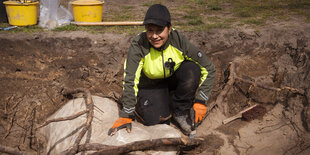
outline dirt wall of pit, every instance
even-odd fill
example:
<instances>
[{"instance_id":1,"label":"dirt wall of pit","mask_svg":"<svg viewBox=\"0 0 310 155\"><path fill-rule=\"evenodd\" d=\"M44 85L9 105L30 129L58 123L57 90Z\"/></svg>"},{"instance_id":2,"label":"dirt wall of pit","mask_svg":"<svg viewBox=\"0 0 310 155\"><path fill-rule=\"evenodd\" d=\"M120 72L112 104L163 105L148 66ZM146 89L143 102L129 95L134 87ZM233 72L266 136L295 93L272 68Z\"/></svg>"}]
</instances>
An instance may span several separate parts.
<instances>
[{"instance_id":1,"label":"dirt wall of pit","mask_svg":"<svg viewBox=\"0 0 310 155\"><path fill-rule=\"evenodd\" d=\"M63 105L69 99L62 94L63 88L88 88L93 95L105 96L112 92L117 95L122 93L122 87L123 65L130 43L134 36L128 36L124 34L92 34L85 32L45 32L36 34L18 33L14 34L0 33L0 99L1 121L0 134L2 139L0 144L7 145L13 147L18 147L22 150L29 150L32 143L31 137L33 125L37 123L41 123ZM301 152L309 148L310 116L309 100L310 96L310 60L310 27L303 27L299 29L279 28L275 29L271 28L261 30L245 29L236 29L214 30L207 32L184 32L190 41L204 51L214 63L217 69L217 76L210 103L215 102L227 84L229 73L229 64L234 63L236 67L235 72L237 76L254 83L247 83L241 80L236 80L229 91L225 95L222 103L214 107L226 117L234 115L252 103L264 104L270 112L276 105L283 105L281 113L289 122L293 122L292 128L298 128L294 134L298 138L282 147L293 148L288 151L284 149L281 153L287 152L292 153ZM227 126L214 125L212 129L216 130L228 136L228 140L224 139L225 143L232 144L234 153L243 153L235 144L234 140L244 123ZM207 153L224 148L223 137L219 136L210 136L219 140L216 144L202 147L202 152L208 149ZM199 127L202 135L209 135L209 124L204 123ZM259 87L255 83L282 90L276 91ZM301 92L284 89L284 87L293 88Z\"/></svg>"}]
</instances>

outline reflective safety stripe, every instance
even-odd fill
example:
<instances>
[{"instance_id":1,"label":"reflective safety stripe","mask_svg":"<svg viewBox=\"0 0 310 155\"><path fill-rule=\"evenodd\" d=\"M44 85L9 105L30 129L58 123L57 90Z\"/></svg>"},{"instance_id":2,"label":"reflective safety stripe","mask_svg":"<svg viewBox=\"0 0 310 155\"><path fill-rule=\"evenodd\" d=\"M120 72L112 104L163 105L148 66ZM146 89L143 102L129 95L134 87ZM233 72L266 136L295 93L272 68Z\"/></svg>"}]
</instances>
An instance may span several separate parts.
<instances>
[{"instance_id":1,"label":"reflective safety stripe","mask_svg":"<svg viewBox=\"0 0 310 155\"><path fill-rule=\"evenodd\" d=\"M137 70L135 74L134 85L135 96L137 96L138 92L138 86L141 74L141 71L143 67L144 62L144 58L143 57L139 63Z\"/></svg>"},{"instance_id":2,"label":"reflective safety stripe","mask_svg":"<svg viewBox=\"0 0 310 155\"><path fill-rule=\"evenodd\" d=\"M128 108L124 107L123 110L124 108L124 112L129 114L134 112L135 111L135 107Z\"/></svg>"},{"instance_id":3,"label":"reflective safety stripe","mask_svg":"<svg viewBox=\"0 0 310 155\"><path fill-rule=\"evenodd\" d=\"M138 90L138 86L141 73L142 67L143 67L144 59L143 57L139 63L138 67L135 74L134 84L134 88L133 88L135 92L135 96L137 96ZM124 71L126 68L127 60L126 58L124 65ZM126 76L126 72L124 72L124 80ZM125 79L123 82L123 85L125 85ZM123 89L124 91L124 86Z\"/></svg>"},{"instance_id":4,"label":"reflective safety stripe","mask_svg":"<svg viewBox=\"0 0 310 155\"><path fill-rule=\"evenodd\" d=\"M205 100L208 100L208 98L201 90L199 93L200 97L201 97Z\"/></svg>"},{"instance_id":5,"label":"reflective safety stripe","mask_svg":"<svg viewBox=\"0 0 310 155\"><path fill-rule=\"evenodd\" d=\"M126 70L127 59L125 59L124 66L124 67L123 79L125 79L126 75L125 69ZM123 86L125 85L125 80L123 80ZM123 88L124 91L125 87L123 87Z\"/></svg>"}]
</instances>

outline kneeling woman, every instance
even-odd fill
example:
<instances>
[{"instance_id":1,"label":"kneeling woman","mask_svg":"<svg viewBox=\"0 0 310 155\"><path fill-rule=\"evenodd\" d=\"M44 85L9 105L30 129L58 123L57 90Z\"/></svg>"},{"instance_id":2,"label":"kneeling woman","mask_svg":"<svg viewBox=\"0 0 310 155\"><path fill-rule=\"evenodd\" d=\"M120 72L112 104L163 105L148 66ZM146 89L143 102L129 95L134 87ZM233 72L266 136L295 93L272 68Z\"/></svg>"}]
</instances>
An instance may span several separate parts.
<instances>
[{"instance_id":1,"label":"kneeling woman","mask_svg":"<svg viewBox=\"0 0 310 155\"><path fill-rule=\"evenodd\" d=\"M172 29L169 10L164 6L156 3L149 8L145 16L144 23L146 31L136 36L132 42L127 58L124 65L124 81L122 101L123 107L120 111L120 117L115 123L109 131L109 135L115 134L119 129L124 128L131 130L131 123L134 118L139 119L144 125L153 125L161 123L170 123L170 115L184 133L188 135L203 119L207 111L206 104L211 93L215 77L215 67L205 54L187 40L185 36L181 34L176 30Z\"/></svg>"}]
</instances>

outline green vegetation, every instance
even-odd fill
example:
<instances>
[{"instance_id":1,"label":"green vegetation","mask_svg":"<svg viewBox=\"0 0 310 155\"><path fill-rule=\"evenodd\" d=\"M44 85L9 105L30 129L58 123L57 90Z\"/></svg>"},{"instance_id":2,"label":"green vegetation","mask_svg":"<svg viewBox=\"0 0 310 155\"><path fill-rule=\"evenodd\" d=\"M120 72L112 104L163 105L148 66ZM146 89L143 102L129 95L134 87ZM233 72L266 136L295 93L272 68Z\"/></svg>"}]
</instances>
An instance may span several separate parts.
<instances>
[{"instance_id":1,"label":"green vegetation","mask_svg":"<svg viewBox=\"0 0 310 155\"><path fill-rule=\"evenodd\" d=\"M195 5L188 4L182 7L187 14L183 16L183 22L178 22L183 29L190 30L195 30L195 29L203 31L215 28L229 28L234 25L248 25L253 27L260 26L264 26L267 21L285 21L295 17L291 17L294 15L302 16L306 18L305 22L310 22L310 0L191 0L189 1L195 4ZM193 13L191 10L196 10L197 13Z\"/></svg>"},{"instance_id":2,"label":"green vegetation","mask_svg":"<svg viewBox=\"0 0 310 155\"><path fill-rule=\"evenodd\" d=\"M32 26L17 27L9 30L6 32L13 32L11 33L19 32L23 32L30 33L43 31L44 30L40 27L36 25ZM0 27L5 28L10 27L12 26L7 23L0 23Z\"/></svg>"},{"instance_id":3,"label":"green vegetation","mask_svg":"<svg viewBox=\"0 0 310 155\"><path fill-rule=\"evenodd\" d=\"M160 0L153 0L153 1L149 3L145 3L141 6L147 7L147 8L154 4L165 4Z\"/></svg>"},{"instance_id":4,"label":"green vegetation","mask_svg":"<svg viewBox=\"0 0 310 155\"><path fill-rule=\"evenodd\" d=\"M231 3L233 7L232 11L236 17L241 17L241 21L245 24L259 25L263 25L266 21L267 20L289 20L291 15L298 15L306 17L306 18L309 23L310 15L310 1L308 0L257 0L259 1L253 0L231 0Z\"/></svg>"},{"instance_id":5,"label":"green vegetation","mask_svg":"<svg viewBox=\"0 0 310 155\"><path fill-rule=\"evenodd\" d=\"M126 6L121 6L120 10L122 11L115 10L111 10L108 12L106 12L106 16L103 17L105 21L132 21L136 19L138 15L134 14L136 13L135 8L134 6L124 5Z\"/></svg>"},{"instance_id":6,"label":"green vegetation","mask_svg":"<svg viewBox=\"0 0 310 155\"><path fill-rule=\"evenodd\" d=\"M103 21L142 21L144 14L148 7L154 4L160 3L161 4L168 4L172 17L172 23L174 27L187 31L204 31L216 28L230 28L236 26L245 25L255 27L264 26L268 20L276 22L281 21L288 21L297 17L296 16L300 17L309 23L310 21L310 0L193 0L185 1L175 0L177 5L170 5L173 3L168 0L155 0L145 3L141 3L138 7L134 5L120 4L119 9L109 10L109 13L104 13L103 17ZM97 33L106 32L124 33L131 34L136 34L143 30L144 26L86 26L66 25L55 29L52 31L85 31ZM8 32L34 32L43 31L45 30L37 26L30 26L26 27L19 27L11 30ZM5 23L0 23L0 27L8 27L9 25Z\"/></svg>"},{"instance_id":7,"label":"green vegetation","mask_svg":"<svg viewBox=\"0 0 310 155\"><path fill-rule=\"evenodd\" d=\"M190 2L195 3L198 5L206 5L207 3L207 1L205 0L190 0Z\"/></svg>"},{"instance_id":8,"label":"green vegetation","mask_svg":"<svg viewBox=\"0 0 310 155\"><path fill-rule=\"evenodd\" d=\"M125 33L128 35L132 35L137 34L145 29L141 26L79 26L71 24L64 26L55 28L55 29L52 30L57 32L62 31L86 31L92 33Z\"/></svg>"},{"instance_id":9,"label":"green vegetation","mask_svg":"<svg viewBox=\"0 0 310 155\"><path fill-rule=\"evenodd\" d=\"M207 5L210 10L219 11L217 10L222 10L221 4L222 5L223 5L223 1L221 0L212 0L208 1Z\"/></svg>"},{"instance_id":10,"label":"green vegetation","mask_svg":"<svg viewBox=\"0 0 310 155\"><path fill-rule=\"evenodd\" d=\"M55 28L55 29L52 30L55 31L74 31L81 30L84 28L82 27L80 28L76 25L69 24L71 25L67 25ZM93 27L93 29L96 29L96 27Z\"/></svg>"}]
</instances>

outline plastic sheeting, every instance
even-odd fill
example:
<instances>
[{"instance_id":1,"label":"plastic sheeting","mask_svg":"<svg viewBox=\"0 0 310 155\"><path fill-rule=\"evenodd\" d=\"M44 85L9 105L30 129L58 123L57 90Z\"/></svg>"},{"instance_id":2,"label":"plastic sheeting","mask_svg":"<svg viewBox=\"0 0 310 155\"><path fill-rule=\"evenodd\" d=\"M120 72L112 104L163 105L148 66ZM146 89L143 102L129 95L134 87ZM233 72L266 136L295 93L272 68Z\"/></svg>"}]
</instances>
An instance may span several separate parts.
<instances>
[{"instance_id":1,"label":"plastic sheeting","mask_svg":"<svg viewBox=\"0 0 310 155\"><path fill-rule=\"evenodd\" d=\"M72 21L73 17L70 11L60 4L60 0L40 0L40 11L39 26L44 27L42 28L52 29L63 25L68 24Z\"/></svg>"},{"instance_id":2,"label":"plastic sheeting","mask_svg":"<svg viewBox=\"0 0 310 155\"><path fill-rule=\"evenodd\" d=\"M121 130L113 136L108 136L107 134L109 129L114 123L118 118L118 110L117 103L109 99L96 96L93 96L92 98L95 105L94 113L94 117L91 128L91 132L86 133L81 142L82 145L86 142L91 143L99 143L107 145L121 145L135 141L162 138L172 138L181 137L180 131L170 126L165 124L161 124L153 126L145 126L137 122L133 122L132 127L132 132L128 134L126 130ZM69 121L54 122L43 128L39 132L43 134L47 141L46 154L60 154L64 151L73 146L74 142L78 135L81 130L81 128L86 121L86 114L85 114L77 118ZM86 109L83 97L70 101L66 104L54 114L48 118L48 120L57 118L70 116L79 112ZM176 151L170 148L161 148L157 151L153 151L147 152L153 154L176 154Z\"/></svg>"}]
</instances>

